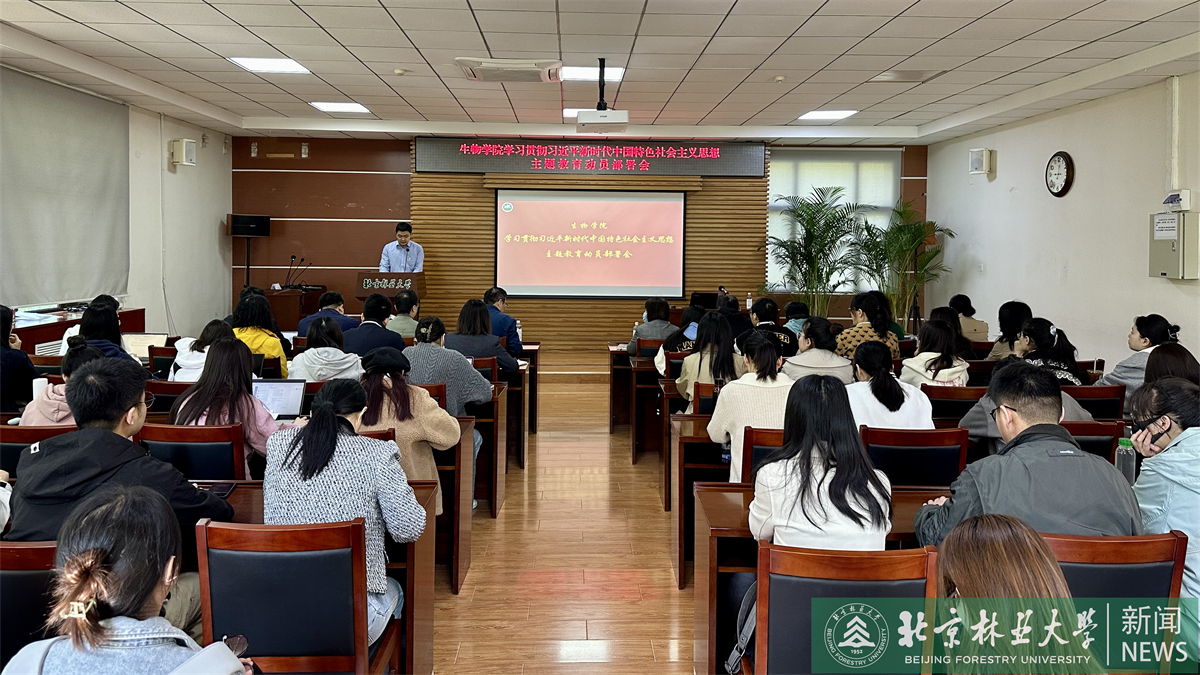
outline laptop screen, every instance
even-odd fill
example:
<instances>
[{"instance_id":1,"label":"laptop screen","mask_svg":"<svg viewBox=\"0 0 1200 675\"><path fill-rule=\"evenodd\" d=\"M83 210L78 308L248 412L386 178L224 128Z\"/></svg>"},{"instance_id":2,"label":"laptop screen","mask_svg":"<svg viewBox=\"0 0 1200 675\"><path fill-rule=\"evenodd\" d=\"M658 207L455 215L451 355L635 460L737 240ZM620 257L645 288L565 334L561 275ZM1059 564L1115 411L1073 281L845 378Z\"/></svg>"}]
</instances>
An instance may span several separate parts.
<instances>
[{"instance_id":1,"label":"laptop screen","mask_svg":"<svg viewBox=\"0 0 1200 675\"><path fill-rule=\"evenodd\" d=\"M165 333L122 333L122 339L127 350L130 354L144 361L149 359L149 354L148 350L149 346L162 347L165 345L168 335Z\"/></svg>"},{"instance_id":2,"label":"laptop screen","mask_svg":"<svg viewBox=\"0 0 1200 675\"><path fill-rule=\"evenodd\" d=\"M296 417L300 414L304 396L305 386L305 380L254 379L252 384L254 396L261 401L268 411L277 417Z\"/></svg>"}]
</instances>

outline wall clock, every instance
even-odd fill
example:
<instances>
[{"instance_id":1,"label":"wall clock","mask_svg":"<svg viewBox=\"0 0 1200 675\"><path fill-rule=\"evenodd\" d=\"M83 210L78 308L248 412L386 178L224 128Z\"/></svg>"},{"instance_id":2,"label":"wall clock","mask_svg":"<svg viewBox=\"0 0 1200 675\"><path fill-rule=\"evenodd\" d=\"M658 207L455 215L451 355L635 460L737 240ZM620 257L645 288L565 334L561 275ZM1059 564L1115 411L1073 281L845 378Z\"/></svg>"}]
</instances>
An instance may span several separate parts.
<instances>
[{"instance_id":1,"label":"wall clock","mask_svg":"<svg viewBox=\"0 0 1200 675\"><path fill-rule=\"evenodd\" d=\"M1045 173L1046 187L1053 196L1062 198L1071 189L1074 177L1074 167L1072 157L1066 151L1060 151L1053 154L1046 166Z\"/></svg>"}]
</instances>

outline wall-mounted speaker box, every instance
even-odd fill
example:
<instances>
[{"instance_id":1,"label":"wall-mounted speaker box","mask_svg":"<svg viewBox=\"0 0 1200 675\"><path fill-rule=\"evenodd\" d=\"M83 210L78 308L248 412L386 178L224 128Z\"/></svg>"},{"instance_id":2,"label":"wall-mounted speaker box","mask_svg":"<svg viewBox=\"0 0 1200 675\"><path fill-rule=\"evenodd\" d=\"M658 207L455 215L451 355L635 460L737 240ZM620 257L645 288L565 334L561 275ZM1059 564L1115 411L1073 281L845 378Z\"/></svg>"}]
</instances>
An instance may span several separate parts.
<instances>
[{"instance_id":1,"label":"wall-mounted speaker box","mask_svg":"<svg viewBox=\"0 0 1200 675\"><path fill-rule=\"evenodd\" d=\"M236 237L270 237L271 217L261 215L251 215L229 214L227 218L227 234Z\"/></svg>"}]
</instances>

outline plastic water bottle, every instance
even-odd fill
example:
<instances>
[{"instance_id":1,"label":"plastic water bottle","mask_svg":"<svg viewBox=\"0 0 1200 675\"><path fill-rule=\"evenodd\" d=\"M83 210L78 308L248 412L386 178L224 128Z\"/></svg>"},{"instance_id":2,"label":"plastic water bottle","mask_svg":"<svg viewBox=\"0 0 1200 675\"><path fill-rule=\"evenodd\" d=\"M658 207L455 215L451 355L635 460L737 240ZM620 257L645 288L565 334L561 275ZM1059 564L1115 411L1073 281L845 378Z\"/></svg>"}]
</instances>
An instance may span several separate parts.
<instances>
[{"instance_id":1,"label":"plastic water bottle","mask_svg":"<svg viewBox=\"0 0 1200 675\"><path fill-rule=\"evenodd\" d=\"M518 338L523 341L523 335L522 328L520 320L516 320L515 325L516 323L516 329L518 334Z\"/></svg>"},{"instance_id":2,"label":"plastic water bottle","mask_svg":"<svg viewBox=\"0 0 1200 675\"><path fill-rule=\"evenodd\" d=\"M1136 480L1136 463L1137 455L1130 438L1119 438L1118 443L1116 462L1116 466L1126 478L1130 485L1133 485Z\"/></svg>"},{"instance_id":3,"label":"plastic water bottle","mask_svg":"<svg viewBox=\"0 0 1200 675\"><path fill-rule=\"evenodd\" d=\"M636 321L635 321L633 325L633 329L631 339L636 337L636 330L640 322Z\"/></svg>"},{"instance_id":4,"label":"plastic water bottle","mask_svg":"<svg viewBox=\"0 0 1200 675\"><path fill-rule=\"evenodd\" d=\"M746 299L746 309L749 310L752 308L753 301L752 300L752 294L748 291Z\"/></svg>"}]
</instances>

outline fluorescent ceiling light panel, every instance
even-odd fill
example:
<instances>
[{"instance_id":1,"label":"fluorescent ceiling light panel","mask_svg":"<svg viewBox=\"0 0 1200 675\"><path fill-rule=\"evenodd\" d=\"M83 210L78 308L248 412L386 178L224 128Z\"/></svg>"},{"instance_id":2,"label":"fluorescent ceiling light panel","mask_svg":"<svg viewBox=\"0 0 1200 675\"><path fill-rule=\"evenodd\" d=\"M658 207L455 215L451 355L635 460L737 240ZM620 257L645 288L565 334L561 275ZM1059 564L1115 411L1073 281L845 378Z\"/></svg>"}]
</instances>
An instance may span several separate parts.
<instances>
[{"instance_id":1,"label":"fluorescent ceiling light panel","mask_svg":"<svg viewBox=\"0 0 1200 675\"><path fill-rule=\"evenodd\" d=\"M802 120L839 120L847 118L857 113L857 110L815 110L804 114L797 119Z\"/></svg>"},{"instance_id":2,"label":"fluorescent ceiling light panel","mask_svg":"<svg viewBox=\"0 0 1200 675\"><path fill-rule=\"evenodd\" d=\"M310 102L311 105L324 112L331 113L371 113L368 109L360 104L352 102Z\"/></svg>"},{"instance_id":3,"label":"fluorescent ceiling light panel","mask_svg":"<svg viewBox=\"0 0 1200 675\"><path fill-rule=\"evenodd\" d=\"M581 67L563 66L561 69L561 79L564 81L598 81L599 77L599 67ZM622 67L606 66L605 71L605 82L621 80L625 69Z\"/></svg>"},{"instance_id":4,"label":"fluorescent ceiling light panel","mask_svg":"<svg viewBox=\"0 0 1200 675\"><path fill-rule=\"evenodd\" d=\"M292 59L284 58L264 58L232 57L228 60L251 72L262 73L293 73L306 74L311 71Z\"/></svg>"}]
</instances>

